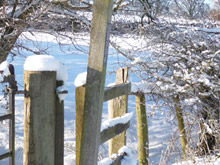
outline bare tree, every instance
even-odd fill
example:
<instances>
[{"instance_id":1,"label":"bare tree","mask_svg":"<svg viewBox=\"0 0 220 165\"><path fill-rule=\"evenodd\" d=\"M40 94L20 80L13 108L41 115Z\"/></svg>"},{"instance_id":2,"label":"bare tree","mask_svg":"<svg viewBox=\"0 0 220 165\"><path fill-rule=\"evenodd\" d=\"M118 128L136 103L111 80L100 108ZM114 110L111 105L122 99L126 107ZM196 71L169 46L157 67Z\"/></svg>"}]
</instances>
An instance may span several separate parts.
<instances>
[{"instance_id":1,"label":"bare tree","mask_svg":"<svg viewBox=\"0 0 220 165\"><path fill-rule=\"evenodd\" d=\"M220 20L220 1L218 0L213 0L214 7L211 12L212 19L213 18L216 20Z\"/></svg>"},{"instance_id":2,"label":"bare tree","mask_svg":"<svg viewBox=\"0 0 220 165\"><path fill-rule=\"evenodd\" d=\"M142 18L142 23L145 16L149 19L148 22L149 24L150 22L155 20L157 15L161 15L164 14L169 11L169 6L171 2L170 0L139 0L138 2L140 3L138 8L141 8L143 13Z\"/></svg>"},{"instance_id":3,"label":"bare tree","mask_svg":"<svg viewBox=\"0 0 220 165\"><path fill-rule=\"evenodd\" d=\"M173 11L173 14L177 14L181 16L183 16L190 19L194 19L200 17L205 16L206 12L207 4L205 4L205 0L174 0L172 7Z\"/></svg>"},{"instance_id":4,"label":"bare tree","mask_svg":"<svg viewBox=\"0 0 220 165\"><path fill-rule=\"evenodd\" d=\"M16 1L10 0L12 1L1 1L0 8L0 14L1 12L0 21L0 32L1 36L0 41L0 62L4 61L7 57L8 55L15 43L20 34L24 31L27 26L28 21L33 21L37 19L40 15L41 13L42 12L38 10L45 10L45 6L43 9L39 9L39 4L40 6L42 2L40 0L26 1L14 0Z\"/></svg>"},{"instance_id":5,"label":"bare tree","mask_svg":"<svg viewBox=\"0 0 220 165\"><path fill-rule=\"evenodd\" d=\"M80 2L84 4L83 6L75 6L71 5L68 1L60 1L38 0L30 0L26 1L22 0L13 0L7 1L3 0L0 4L0 36L1 34L0 41L0 62L4 61L7 57L9 53L16 55L16 52L12 51L18 38L21 34L23 32L31 29L48 31L48 29L51 33L64 30L65 28L70 30L74 25L75 22L84 22L88 21L74 12L80 10L90 10L93 5L86 2ZM16 44L16 47L20 47L25 48L25 45ZM67 19L66 23L68 23L67 26L64 25L65 19ZM61 21L53 21L56 19ZM27 50L31 49L26 48Z\"/></svg>"}]
</instances>

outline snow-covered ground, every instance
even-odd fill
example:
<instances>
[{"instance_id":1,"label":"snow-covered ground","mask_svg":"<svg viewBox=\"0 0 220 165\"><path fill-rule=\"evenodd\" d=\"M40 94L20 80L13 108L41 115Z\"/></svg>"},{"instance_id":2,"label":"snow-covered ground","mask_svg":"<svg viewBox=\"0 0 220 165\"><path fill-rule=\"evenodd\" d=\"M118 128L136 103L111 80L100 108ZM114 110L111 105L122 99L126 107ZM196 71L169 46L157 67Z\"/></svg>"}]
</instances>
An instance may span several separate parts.
<instances>
[{"instance_id":1,"label":"snow-covered ground","mask_svg":"<svg viewBox=\"0 0 220 165\"><path fill-rule=\"evenodd\" d=\"M69 41L65 39L61 39L64 45L59 45L55 37L41 33L35 33L35 37L28 33L25 33L26 37L24 36L20 38L19 42L23 42L27 47L34 49L38 48L42 49L46 49L49 54L53 56L64 64L67 70L68 76L66 83L68 94L65 100L65 140L64 144L65 148L65 165L73 164L75 157L75 88L74 81L79 73L86 72L88 56L87 54L88 50L89 36L82 36L75 40L77 44L79 44L77 48ZM146 99L148 119L149 135L149 145L150 149L149 154L149 160L151 164L171 164L181 159L181 151L180 146L178 147L179 141L175 142L177 145L174 150L172 139L176 137L178 133L174 118L176 117L172 112L164 110L151 109L152 103ZM23 103L24 99L22 95L17 95L16 98L16 143L16 165L22 165L23 137L23 132L24 110ZM127 132L127 146L131 149L135 159L138 159L136 126L135 105L135 96L129 96L129 112L133 112L134 114L131 120L131 126ZM7 61L12 63L15 67L16 79L18 83L18 87L21 91L23 88L23 65L27 56L34 55L24 50L20 50L23 55L24 56L8 57ZM115 75L113 72L121 65L120 61L124 60L124 58L116 54L112 47L109 52L108 64L106 82L106 86L115 81ZM7 122L2 122L0 125L0 155L8 150L8 139ZM107 143L100 146L99 160L106 158L108 155ZM103 121L108 118L107 109L107 103L104 103L103 108ZM6 165L8 160L6 159L0 161L0 165ZM132 81L136 81L138 78L131 77ZM1 108L0 115L4 113ZM25 37L31 38L30 41ZM138 39L134 42L138 43Z\"/></svg>"},{"instance_id":2,"label":"snow-covered ground","mask_svg":"<svg viewBox=\"0 0 220 165\"><path fill-rule=\"evenodd\" d=\"M47 47L49 54L53 56L60 61L65 65L68 73L68 79L66 83L68 94L65 100L65 165L69 164L74 161L75 157L75 116L74 112L75 102L75 95L74 93L75 89L74 80L78 74L86 71L88 55L79 51L72 45L67 44L66 46L62 46L61 49L55 39L50 36L43 34L37 34L38 38L32 38L32 41L28 40L23 37L20 38L19 42L23 42L27 46L34 49L39 48L43 49ZM168 146L169 146L172 135L175 128L166 116L166 114L160 111L148 112L149 135L150 145L150 162L153 164L158 164L162 159L161 154L165 153ZM24 99L22 95L17 95L16 98L16 164L22 164L23 138L23 120L24 116L23 103ZM129 112L134 112L134 115L131 120L131 126L128 130L127 135L127 146L132 149L135 158L136 160L138 156L136 131L135 110L134 96L129 96ZM23 88L23 65L25 60L27 56L34 55L29 53L22 49L22 54L25 56L8 57L7 61L12 63L15 67L16 77L17 82L18 80L18 87L21 91ZM112 72L116 69L115 65L119 64L123 57L114 55L114 50L110 49L108 61L108 65L106 81L106 85L115 81L115 76ZM0 129L0 154L6 152L8 148L8 132L6 127L7 123L2 121ZM107 143L99 147L100 151L99 158L100 160L108 157ZM86 51L88 51L88 37L86 38L83 43L80 47ZM104 103L103 110L103 121L107 119L107 103ZM4 165L7 164L8 159L0 160L0 165ZM72 52L69 54L63 53L71 50ZM28 35L29 38L32 35ZM134 76L132 80L135 80Z\"/></svg>"}]
</instances>

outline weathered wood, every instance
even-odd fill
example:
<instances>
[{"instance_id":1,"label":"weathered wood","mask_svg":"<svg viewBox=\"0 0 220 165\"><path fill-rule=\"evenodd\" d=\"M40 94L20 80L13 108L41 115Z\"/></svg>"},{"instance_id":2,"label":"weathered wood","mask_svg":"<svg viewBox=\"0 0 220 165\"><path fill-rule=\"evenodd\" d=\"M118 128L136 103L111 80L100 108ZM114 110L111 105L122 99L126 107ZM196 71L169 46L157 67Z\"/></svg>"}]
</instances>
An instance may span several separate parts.
<instances>
[{"instance_id":1,"label":"weathered wood","mask_svg":"<svg viewBox=\"0 0 220 165\"><path fill-rule=\"evenodd\" d=\"M14 70L14 66L11 64L9 64L8 68L10 73L11 74L6 77L4 77L4 80L0 83L4 83L8 82L9 83L9 87L7 90L9 93L9 114L8 114L1 116L0 117L0 121L9 119L9 152L2 155L0 155L0 158L3 159L9 157L9 165L14 165L15 163L15 94L17 90L17 83L15 79Z\"/></svg>"},{"instance_id":2,"label":"weathered wood","mask_svg":"<svg viewBox=\"0 0 220 165\"><path fill-rule=\"evenodd\" d=\"M57 92L56 97L56 106L55 123L55 165L63 165L64 163L64 101L60 101ZM56 87L62 86L63 85L63 81L57 81L56 83Z\"/></svg>"},{"instance_id":3,"label":"weathered wood","mask_svg":"<svg viewBox=\"0 0 220 165\"><path fill-rule=\"evenodd\" d=\"M51 71L51 72L47 71L41 72L28 71L24 71L24 88L25 92L24 107L24 140L23 163L25 165L36 164L40 164L55 165L55 118L56 110L55 103L56 99L55 95L56 87L56 72Z\"/></svg>"},{"instance_id":4,"label":"weathered wood","mask_svg":"<svg viewBox=\"0 0 220 165\"><path fill-rule=\"evenodd\" d=\"M9 120L9 151L13 152L12 153L10 157L9 158L9 163L10 165L14 165L15 163L15 95L16 87L12 87L14 88L9 88L9 113L11 113L11 120Z\"/></svg>"},{"instance_id":5,"label":"weathered wood","mask_svg":"<svg viewBox=\"0 0 220 165\"><path fill-rule=\"evenodd\" d=\"M185 161L186 157L186 146L187 144L186 135L183 116L183 111L181 107L180 106L180 101L178 96L176 96L172 99L174 100L174 104L175 108L177 121L179 132L181 145L182 149L183 158Z\"/></svg>"},{"instance_id":6,"label":"weathered wood","mask_svg":"<svg viewBox=\"0 0 220 165\"><path fill-rule=\"evenodd\" d=\"M6 153L5 153L1 155L0 156L0 160L3 160L4 159L12 156L12 152L8 152Z\"/></svg>"},{"instance_id":7,"label":"weathered wood","mask_svg":"<svg viewBox=\"0 0 220 165\"><path fill-rule=\"evenodd\" d=\"M147 165L148 163L149 153L149 149L148 132L148 127L146 111L145 104L145 95L142 93L140 93L136 95L136 111L137 129L138 147L138 153L139 161L139 165Z\"/></svg>"},{"instance_id":8,"label":"weathered wood","mask_svg":"<svg viewBox=\"0 0 220 165\"><path fill-rule=\"evenodd\" d=\"M7 120L8 119L12 119L12 114L5 114L7 115L0 116L0 121Z\"/></svg>"},{"instance_id":9,"label":"weathered wood","mask_svg":"<svg viewBox=\"0 0 220 165\"><path fill-rule=\"evenodd\" d=\"M111 119L116 117L120 117L124 115L127 111L128 96L126 95L124 95L108 101L108 110L109 118ZM109 157L111 157L111 155L117 153L119 149L125 145L126 145L126 138L125 133L126 133L125 131L110 140L109 141ZM116 85L120 84L125 83L127 82L128 74L128 69L126 68L120 68L116 73Z\"/></svg>"},{"instance_id":10,"label":"weathered wood","mask_svg":"<svg viewBox=\"0 0 220 165\"><path fill-rule=\"evenodd\" d=\"M102 110L104 95L104 88L106 71L107 63L108 51L109 41L110 23L112 12L113 0L95 0L93 7L93 16L91 30L90 46L88 63L87 72L87 80L86 84L85 93L84 112L83 117L82 132L80 150L80 165L95 165L97 164L99 143L100 139L100 134L101 120Z\"/></svg>"},{"instance_id":11,"label":"weathered wood","mask_svg":"<svg viewBox=\"0 0 220 165\"><path fill-rule=\"evenodd\" d=\"M122 123L116 124L115 126L111 127L108 128L102 131L100 137L100 145L105 142L109 140L117 135L121 133L129 128L130 124L129 123L131 122L129 122L124 124Z\"/></svg>"},{"instance_id":12,"label":"weathered wood","mask_svg":"<svg viewBox=\"0 0 220 165\"><path fill-rule=\"evenodd\" d=\"M16 94L24 94L26 93L22 90L18 90L20 91L16 91Z\"/></svg>"},{"instance_id":13,"label":"weathered wood","mask_svg":"<svg viewBox=\"0 0 220 165\"><path fill-rule=\"evenodd\" d=\"M10 65L9 69L12 75L10 75L8 76L9 88L9 112L12 116L10 120L9 121L9 152L11 152L12 153L10 157L9 158L9 165L14 165L15 163L15 94L17 90L17 82L15 80L14 69L13 65L10 64Z\"/></svg>"},{"instance_id":14,"label":"weathered wood","mask_svg":"<svg viewBox=\"0 0 220 165\"><path fill-rule=\"evenodd\" d=\"M112 99L123 95L127 95L130 94L131 90L131 83L124 83L126 84L121 84L113 86L114 87L109 87L105 88L104 99L104 101L107 101Z\"/></svg>"},{"instance_id":15,"label":"weathered wood","mask_svg":"<svg viewBox=\"0 0 220 165\"><path fill-rule=\"evenodd\" d=\"M76 124L75 122L76 130L75 128L76 136L76 165L79 165L80 151L80 146L82 142L81 143L82 128L83 118L84 108L85 92L85 88L84 86L80 86L75 89L75 120Z\"/></svg>"}]
</instances>

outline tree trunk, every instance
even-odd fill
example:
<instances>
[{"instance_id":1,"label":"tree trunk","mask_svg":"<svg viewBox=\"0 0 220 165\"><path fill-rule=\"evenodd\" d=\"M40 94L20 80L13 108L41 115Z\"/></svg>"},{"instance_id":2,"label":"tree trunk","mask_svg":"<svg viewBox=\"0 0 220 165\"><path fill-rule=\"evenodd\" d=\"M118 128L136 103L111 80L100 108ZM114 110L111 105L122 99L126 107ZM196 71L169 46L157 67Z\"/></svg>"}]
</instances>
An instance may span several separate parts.
<instances>
[{"instance_id":1,"label":"tree trunk","mask_svg":"<svg viewBox=\"0 0 220 165\"><path fill-rule=\"evenodd\" d=\"M180 138L182 150L183 158L185 161L186 157L186 151L185 153L187 143L186 136L185 128L184 123L183 114L182 110L183 111L179 104L180 101L178 96L176 96L173 98L175 107L176 115L178 126Z\"/></svg>"},{"instance_id":2,"label":"tree trunk","mask_svg":"<svg viewBox=\"0 0 220 165\"><path fill-rule=\"evenodd\" d=\"M12 36L5 38L3 37L5 36L1 36L0 43L0 63L1 63L6 60L14 45L21 33L22 32L18 32L13 35L9 33L8 35L12 35Z\"/></svg>"}]
</instances>

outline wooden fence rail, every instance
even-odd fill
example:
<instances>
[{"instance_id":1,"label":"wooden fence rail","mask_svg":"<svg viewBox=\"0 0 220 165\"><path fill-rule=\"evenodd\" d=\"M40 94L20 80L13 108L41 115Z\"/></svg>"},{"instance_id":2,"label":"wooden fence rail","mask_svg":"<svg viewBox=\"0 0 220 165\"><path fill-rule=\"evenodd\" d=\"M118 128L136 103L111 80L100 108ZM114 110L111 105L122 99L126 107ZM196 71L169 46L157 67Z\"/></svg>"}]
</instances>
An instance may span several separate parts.
<instances>
[{"instance_id":1,"label":"wooden fence rail","mask_svg":"<svg viewBox=\"0 0 220 165\"><path fill-rule=\"evenodd\" d=\"M110 127L107 129L103 130L100 134L101 134L100 137L100 145L107 141L116 136L124 131L125 131L129 128L130 124L129 122L125 123L126 124L121 123L117 124L112 127Z\"/></svg>"},{"instance_id":2,"label":"wooden fence rail","mask_svg":"<svg viewBox=\"0 0 220 165\"><path fill-rule=\"evenodd\" d=\"M110 87L105 88L104 95L104 101L108 101L112 99L123 95L127 95L130 94L131 90L131 83L123 83L125 84L120 84Z\"/></svg>"},{"instance_id":3,"label":"wooden fence rail","mask_svg":"<svg viewBox=\"0 0 220 165\"><path fill-rule=\"evenodd\" d=\"M12 118L12 114L5 114L7 115L0 116L0 121L6 120L9 119L11 120Z\"/></svg>"}]
</instances>

